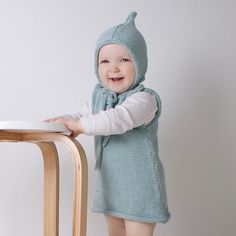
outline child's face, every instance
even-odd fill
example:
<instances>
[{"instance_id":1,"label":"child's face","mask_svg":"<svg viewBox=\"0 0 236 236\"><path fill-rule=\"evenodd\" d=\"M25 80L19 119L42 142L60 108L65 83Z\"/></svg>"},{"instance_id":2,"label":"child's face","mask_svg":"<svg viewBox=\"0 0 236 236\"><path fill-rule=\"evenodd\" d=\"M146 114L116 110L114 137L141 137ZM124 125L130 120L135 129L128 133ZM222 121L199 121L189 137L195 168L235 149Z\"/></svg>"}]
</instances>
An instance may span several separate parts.
<instances>
[{"instance_id":1,"label":"child's face","mask_svg":"<svg viewBox=\"0 0 236 236\"><path fill-rule=\"evenodd\" d=\"M124 47L120 45L116 44L110 44L106 45L100 49L98 61L98 69L99 77L102 82L104 86L116 93L120 94L129 89L133 83L135 78L135 68L130 55L129 54L128 50Z\"/></svg>"}]
</instances>

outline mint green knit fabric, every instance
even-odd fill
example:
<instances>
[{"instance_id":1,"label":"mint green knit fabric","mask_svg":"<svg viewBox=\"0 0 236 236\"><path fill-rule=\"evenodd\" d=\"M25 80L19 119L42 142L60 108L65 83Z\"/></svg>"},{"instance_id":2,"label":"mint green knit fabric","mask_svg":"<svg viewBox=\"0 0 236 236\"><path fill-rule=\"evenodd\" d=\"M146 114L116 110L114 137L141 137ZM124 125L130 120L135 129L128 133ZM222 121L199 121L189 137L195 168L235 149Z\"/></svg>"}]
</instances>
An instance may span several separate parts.
<instances>
[{"instance_id":1,"label":"mint green knit fabric","mask_svg":"<svg viewBox=\"0 0 236 236\"><path fill-rule=\"evenodd\" d=\"M104 45L114 43L122 45L128 49L134 63L136 72L135 81L129 89L121 94L117 94L102 85L100 80L95 87L92 100L93 114L112 108L121 103L128 97L138 92L147 92L153 95L156 99L158 109L153 120L147 125L142 125L126 132L122 134L103 136L95 136L96 168L97 172L95 196L92 211L98 212L137 221L157 223L156 222L164 223L168 221L170 217L167 202L167 198L165 184L165 176L163 166L159 156L158 139L157 135L159 118L161 113L161 101L159 95L151 89L146 88L140 83L145 79L145 75L147 68L147 52L145 40L134 24L134 20L136 13L132 12L128 17L125 23L111 28L104 32L97 41L95 56L95 70L98 77L97 67L97 63L99 51Z\"/></svg>"}]
</instances>

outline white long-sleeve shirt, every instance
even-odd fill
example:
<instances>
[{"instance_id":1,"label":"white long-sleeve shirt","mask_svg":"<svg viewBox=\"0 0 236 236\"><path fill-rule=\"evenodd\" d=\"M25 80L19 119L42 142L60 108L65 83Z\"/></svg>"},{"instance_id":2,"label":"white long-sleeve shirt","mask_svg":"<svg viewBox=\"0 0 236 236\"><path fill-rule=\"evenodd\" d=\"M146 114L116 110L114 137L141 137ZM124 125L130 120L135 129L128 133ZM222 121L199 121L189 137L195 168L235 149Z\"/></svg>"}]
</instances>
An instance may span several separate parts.
<instances>
[{"instance_id":1,"label":"white long-sleeve shirt","mask_svg":"<svg viewBox=\"0 0 236 236\"><path fill-rule=\"evenodd\" d=\"M122 104L118 105L114 108L109 109L104 111L100 111L100 112L96 114L92 114L91 106L87 103L78 111L63 115L65 117L70 117L74 119L80 119L83 127L87 135L109 135L125 133L125 132L141 125L146 125L152 121L158 108L156 100L154 96L147 92L137 92L126 99Z\"/></svg>"}]
</instances>

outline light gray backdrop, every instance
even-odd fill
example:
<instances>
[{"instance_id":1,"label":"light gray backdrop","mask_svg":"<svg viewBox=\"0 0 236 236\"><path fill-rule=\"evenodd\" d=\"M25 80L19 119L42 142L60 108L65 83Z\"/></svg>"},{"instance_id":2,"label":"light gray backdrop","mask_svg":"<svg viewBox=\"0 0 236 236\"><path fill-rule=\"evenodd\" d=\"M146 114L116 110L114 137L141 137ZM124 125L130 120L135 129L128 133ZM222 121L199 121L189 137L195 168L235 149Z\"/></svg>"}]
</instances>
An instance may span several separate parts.
<instances>
[{"instance_id":1,"label":"light gray backdrop","mask_svg":"<svg viewBox=\"0 0 236 236\"><path fill-rule=\"evenodd\" d=\"M171 220L166 224L157 226L155 235L170 236L234 236L236 231L236 192L235 188L236 174L235 116L236 112L235 90L236 86L235 75L236 36L235 32L236 12L236 2L232 0L193 0L119 1L31 0L0 0L0 79L1 83L0 98L0 120L19 120L40 121L78 108L90 99L96 80L93 70L93 57L95 42L100 33L109 27L123 22L131 10L139 12L135 23L145 37L148 46L149 66L145 85L158 91L162 99L163 108L159 129L160 155L165 167L169 207L172 214ZM0 144L0 236L42 236L42 222L43 178L42 159L37 148L29 144ZM61 157L60 235L65 236L71 235L71 195L72 167L64 148L59 146ZM88 236L107 236L105 221L102 215L90 212L94 191L95 174L94 165L93 138L81 135L78 139L84 147L87 154L89 165L89 191Z\"/></svg>"}]
</instances>

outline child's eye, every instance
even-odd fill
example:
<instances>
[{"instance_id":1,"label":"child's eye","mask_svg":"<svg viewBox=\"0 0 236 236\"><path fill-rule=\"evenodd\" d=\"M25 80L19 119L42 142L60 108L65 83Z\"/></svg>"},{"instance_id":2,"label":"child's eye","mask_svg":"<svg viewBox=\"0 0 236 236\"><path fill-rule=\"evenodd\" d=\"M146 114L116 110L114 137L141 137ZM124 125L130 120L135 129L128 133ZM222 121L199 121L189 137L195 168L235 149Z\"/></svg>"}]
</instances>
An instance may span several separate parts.
<instances>
[{"instance_id":1,"label":"child's eye","mask_svg":"<svg viewBox=\"0 0 236 236\"><path fill-rule=\"evenodd\" d=\"M99 64L105 63L109 63L109 61L107 60L103 60L99 62L101 63Z\"/></svg>"},{"instance_id":2,"label":"child's eye","mask_svg":"<svg viewBox=\"0 0 236 236\"><path fill-rule=\"evenodd\" d=\"M131 61L127 58L122 58L121 61L124 62Z\"/></svg>"}]
</instances>

